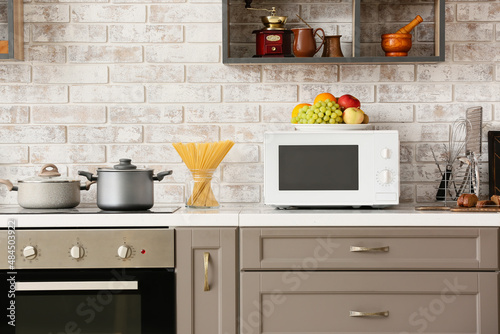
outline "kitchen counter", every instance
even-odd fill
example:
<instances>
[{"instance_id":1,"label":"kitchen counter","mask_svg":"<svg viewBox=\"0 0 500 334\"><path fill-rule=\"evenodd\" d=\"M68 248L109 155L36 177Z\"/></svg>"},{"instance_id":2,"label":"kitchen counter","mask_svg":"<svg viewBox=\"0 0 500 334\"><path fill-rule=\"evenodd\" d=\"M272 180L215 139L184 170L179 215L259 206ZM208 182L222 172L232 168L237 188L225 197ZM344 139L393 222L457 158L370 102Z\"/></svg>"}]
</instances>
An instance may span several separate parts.
<instances>
[{"instance_id":1,"label":"kitchen counter","mask_svg":"<svg viewBox=\"0 0 500 334\"><path fill-rule=\"evenodd\" d=\"M165 206L155 206L151 210L138 212L114 212L102 211L95 207L82 205L73 209L45 210L31 210L23 209L17 206L0 206L0 215L9 218L16 218L16 228L37 228L50 227L54 228L91 227L168 227L194 226L207 227L213 226L224 227L315 227L342 226L346 227L405 226L435 226L478 227L500 227L500 214L493 212L474 212L418 211L412 206L401 205L383 209L300 209L280 210L262 205L241 207L237 206L225 206L219 209L189 209L181 207ZM5 227L6 220L2 219L0 227Z\"/></svg>"},{"instance_id":2,"label":"kitchen counter","mask_svg":"<svg viewBox=\"0 0 500 334\"><path fill-rule=\"evenodd\" d=\"M484 227L491 226L496 227L500 226L500 214L496 212L461 212L439 211L417 211L414 206L399 205L383 209L301 209L279 210L267 207L249 208L241 211L239 217L239 227L261 227L270 226L279 227L302 226L307 227L348 226L353 227L396 226L444 226L467 227Z\"/></svg>"}]
</instances>

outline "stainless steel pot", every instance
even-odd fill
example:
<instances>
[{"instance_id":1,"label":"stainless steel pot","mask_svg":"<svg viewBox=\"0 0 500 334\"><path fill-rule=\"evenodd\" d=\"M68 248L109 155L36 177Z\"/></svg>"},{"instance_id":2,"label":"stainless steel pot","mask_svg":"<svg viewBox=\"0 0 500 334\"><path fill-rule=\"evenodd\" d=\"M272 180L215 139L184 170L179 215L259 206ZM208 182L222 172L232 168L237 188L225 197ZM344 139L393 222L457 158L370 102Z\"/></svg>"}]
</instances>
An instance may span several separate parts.
<instances>
[{"instance_id":1,"label":"stainless steel pot","mask_svg":"<svg viewBox=\"0 0 500 334\"><path fill-rule=\"evenodd\" d=\"M153 180L161 181L166 176L172 174L172 170L160 172L156 175L153 174L153 169L139 169L134 165L131 164L131 159L120 159L120 163L112 168L98 168L96 177L91 172L82 171L78 171L78 174L86 177L90 181L97 181L97 206L103 210L125 211L134 210L146 210L151 208L154 204L154 191Z\"/></svg>"},{"instance_id":2,"label":"stainless steel pot","mask_svg":"<svg viewBox=\"0 0 500 334\"><path fill-rule=\"evenodd\" d=\"M80 202L80 190L88 190L93 182L88 182L82 186L80 180L60 177L57 167L53 164L45 164L42 168L38 176L22 180L18 180L18 185L14 186L11 181L4 179L0 179L0 183L6 185L9 191L18 191L18 204L24 208L33 209L50 209L69 208L76 207Z\"/></svg>"}]
</instances>

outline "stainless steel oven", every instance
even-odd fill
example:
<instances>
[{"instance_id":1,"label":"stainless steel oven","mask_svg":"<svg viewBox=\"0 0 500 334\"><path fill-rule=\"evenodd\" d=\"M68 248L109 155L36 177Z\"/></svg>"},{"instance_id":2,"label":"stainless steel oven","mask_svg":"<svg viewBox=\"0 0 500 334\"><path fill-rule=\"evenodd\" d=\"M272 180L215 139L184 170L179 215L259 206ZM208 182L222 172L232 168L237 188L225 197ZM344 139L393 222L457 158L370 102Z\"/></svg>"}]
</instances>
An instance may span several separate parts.
<instances>
[{"instance_id":1,"label":"stainless steel oven","mask_svg":"<svg viewBox=\"0 0 500 334\"><path fill-rule=\"evenodd\" d=\"M171 334L176 333L175 318L174 230L167 228L118 228L18 229L8 227L16 224L15 218L7 220L7 227L0 230L0 298L2 313L0 325L0 334Z\"/></svg>"}]
</instances>

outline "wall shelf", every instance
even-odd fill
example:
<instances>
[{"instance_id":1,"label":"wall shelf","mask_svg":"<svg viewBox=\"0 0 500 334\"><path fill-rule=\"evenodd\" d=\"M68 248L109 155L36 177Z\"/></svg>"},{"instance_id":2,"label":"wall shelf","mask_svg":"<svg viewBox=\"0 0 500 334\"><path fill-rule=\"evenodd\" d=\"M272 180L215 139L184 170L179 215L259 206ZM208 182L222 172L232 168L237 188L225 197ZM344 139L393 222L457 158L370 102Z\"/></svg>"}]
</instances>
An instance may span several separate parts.
<instances>
[{"instance_id":1,"label":"wall shelf","mask_svg":"<svg viewBox=\"0 0 500 334\"><path fill-rule=\"evenodd\" d=\"M223 64L336 64L357 63L361 64L406 63L433 63L445 60L445 0L436 0L432 3L421 0L401 4L401 1L346 0L337 1L330 4L323 2L277 1L253 1L252 7L259 8L269 8L276 5L278 11L277 15L288 16L287 29L306 26L294 17L299 14L315 28L324 28L327 35L338 34L346 35L341 45L345 56L341 58L325 57L293 57L273 58L269 57L261 58L252 57L255 52L255 39L251 31L262 27L258 16L269 15L264 12L256 11L245 11L245 0L222 0L223 14ZM412 31L414 41L408 57L385 57L380 45L380 34L395 32L414 18L418 14L424 17L424 22L418 26ZM343 21L326 22L319 18L322 14L318 8L328 8L320 6L331 6L333 13L344 12ZM339 11L334 10L338 5Z\"/></svg>"},{"instance_id":2,"label":"wall shelf","mask_svg":"<svg viewBox=\"0 0 500 334\"><path fill-rule=\"evenodd\" d=\"M7 0L6 3L0 3L0 18L7 18L0 21L0 59L9 59L24 60L24 33L23 0Z\"/></svg>"}]
</instances>

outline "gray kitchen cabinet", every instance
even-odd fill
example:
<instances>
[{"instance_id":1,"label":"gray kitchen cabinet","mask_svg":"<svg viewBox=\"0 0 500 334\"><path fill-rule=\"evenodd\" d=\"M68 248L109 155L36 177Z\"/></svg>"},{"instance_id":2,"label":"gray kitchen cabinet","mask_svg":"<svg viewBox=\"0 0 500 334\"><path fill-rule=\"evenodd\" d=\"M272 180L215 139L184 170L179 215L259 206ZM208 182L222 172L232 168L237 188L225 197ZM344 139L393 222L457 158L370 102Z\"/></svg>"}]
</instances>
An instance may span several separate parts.
<instances>
[{"instance_id":1,"label":"gray kitchen cabinet","mask_svg":"<svg viewBox=\"0 0 500 334\"><path fill-rule=\"evenodd\" d=\"M176 228L176 258L177 334L232 334L237 332L237 264L237 228Z\"/></svg>"},{"instance_id":2,"label":"gray kitchen cabinet","mask_svg":"<svg viewBox=\"0 0 500 334\"><path fill-rule=\"evenodd\" d=\"M240 333L293 334L382 333L415 333L452 334L460 333L498 334L500 329L499 318L499 228L342 228L240 228Z\"/></svg>"}]
</instances>

